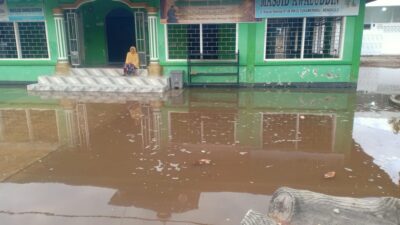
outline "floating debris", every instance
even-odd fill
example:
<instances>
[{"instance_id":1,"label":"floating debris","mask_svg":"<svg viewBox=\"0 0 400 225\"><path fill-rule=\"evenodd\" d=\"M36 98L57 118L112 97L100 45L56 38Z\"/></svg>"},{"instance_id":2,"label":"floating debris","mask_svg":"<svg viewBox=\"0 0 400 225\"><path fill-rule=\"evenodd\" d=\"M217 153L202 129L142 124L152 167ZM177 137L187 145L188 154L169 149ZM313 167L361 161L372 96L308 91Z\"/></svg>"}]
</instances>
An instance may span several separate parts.
<instances>
[{"instance_id":1,"label":"floating debris","mask_svg":"<svg viewBox=\"0 0 400 225\"><path fill-rule=\"evenodd\" d=\"M349 168L344 168L345 170L349 172L353 172L353 170Z\"/></svg>"},{"instance_id":2,"label":"floating debris","mask_svg":"<svg viewBox=\"0 0 400 225\"><path fill-rule=\"evenodd\" d=\"M181 169L180 167L179 169L179 164L177 163L170 163L169 165L175 169L176 171L180 171Z\"/></svg>"},{"instance_id":3,"label":"floating debris","mask_svg":"<svg viewBox=\"0 0 400 225\"><path fill-rule=\"evenodd\" d=\"M336 176L336 172L335 171L331 171L324 174L324 176L325 179L330 179L335 177Z\"/></svg>"},{"instance_id":4,"label":"floating debris","mask_svg":"<svg viewBox=\"0 0 400 225\"><path fill-rule=\"evenodd\" d=\"M209 159L202 159L198 160L198 161L193 164L195 165L210 165L211 164L211 160Z\"/></svg>"},{"instance_id":5,"label":"floating debris","mask_svg":"<svg viewBox=\"0 0 400 225\"><path fill-rule=\"evenodd\" d=\"M162 160L158 160L158 165L154 167L157 171L158 172L162 172L164 169L164 164L160 161Z\"/></svg>"},{"instance_id":6,"label":"floating debris","mask_svg":"<svg viewBox=\"0 0 400 225\"><path fill-rule=\"evenodd\" d=\"M181 152L191 154L192 152L187 150L183 148L184 149L180 149Z\"/></svg>"}]
</instances>

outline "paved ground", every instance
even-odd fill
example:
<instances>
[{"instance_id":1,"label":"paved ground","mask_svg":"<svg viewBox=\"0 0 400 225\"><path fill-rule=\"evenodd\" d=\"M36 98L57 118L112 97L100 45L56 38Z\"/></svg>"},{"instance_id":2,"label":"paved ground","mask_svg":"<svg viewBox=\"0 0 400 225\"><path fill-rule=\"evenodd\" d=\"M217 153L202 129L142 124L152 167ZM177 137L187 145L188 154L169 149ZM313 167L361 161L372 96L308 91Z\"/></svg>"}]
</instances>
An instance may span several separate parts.
<instances>
[{"instance_id":1,"label":"paved ground","mask_svg":"<svg viewBox=\"0 0 400 225\"><path fill-rule=\"evenodd\" d=\"M361 66L368 67L381 67L396 68L400 68L400 55L396 55L394 56L363 56L361 59Z\"/></svg>"}]
</instances>

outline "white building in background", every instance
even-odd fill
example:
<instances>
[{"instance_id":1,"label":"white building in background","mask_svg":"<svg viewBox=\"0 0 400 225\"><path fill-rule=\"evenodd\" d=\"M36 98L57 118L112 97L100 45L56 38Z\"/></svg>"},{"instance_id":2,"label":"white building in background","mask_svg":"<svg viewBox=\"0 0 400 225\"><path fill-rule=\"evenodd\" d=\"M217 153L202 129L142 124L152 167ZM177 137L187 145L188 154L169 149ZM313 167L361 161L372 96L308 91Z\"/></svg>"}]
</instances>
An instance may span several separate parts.
<instances>
[{"instance_id":1,"label":"white building in background","mask_svg":"<svg viewBox=\"0 0 400 225\"><path fill-rule=\"evenodd\" d=\"M399 45L400 37L400 0L376 0L378 1L371 2L366 5L364 32L362 50L362 55L400 55L400 43Z\"/></svg>"}]
</instances>

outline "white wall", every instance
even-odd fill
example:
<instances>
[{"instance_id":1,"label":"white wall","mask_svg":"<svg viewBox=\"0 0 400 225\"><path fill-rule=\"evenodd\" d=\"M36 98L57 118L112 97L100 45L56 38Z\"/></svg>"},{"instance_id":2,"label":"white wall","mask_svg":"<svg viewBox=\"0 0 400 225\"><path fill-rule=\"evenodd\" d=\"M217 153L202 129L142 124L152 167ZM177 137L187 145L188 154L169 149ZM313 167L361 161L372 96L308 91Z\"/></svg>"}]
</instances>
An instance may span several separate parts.
<instances>
[{"instance_id":1,"label":"white wall","mask_svg":"<svg viewBox=\"0 0 400 225\"><path fill-rule=\"evenodd\" d=\"M362 47L362 55L400 55L400 23L375 23L371 25L371 29L367 30L364 30L363 40Z\"/></svg>"}]
</instances>

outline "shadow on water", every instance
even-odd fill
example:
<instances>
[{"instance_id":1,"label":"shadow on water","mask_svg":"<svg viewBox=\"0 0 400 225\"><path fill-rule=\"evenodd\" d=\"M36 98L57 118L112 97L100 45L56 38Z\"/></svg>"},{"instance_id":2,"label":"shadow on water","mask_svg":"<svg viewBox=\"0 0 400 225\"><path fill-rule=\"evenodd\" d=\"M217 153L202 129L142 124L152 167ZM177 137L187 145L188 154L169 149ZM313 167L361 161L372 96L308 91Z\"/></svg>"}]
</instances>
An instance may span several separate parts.
<instances>
[{"instance_id":1,"label":"shadow on water","mask_svg":"<svg viewBox=\"0 0 400 225\"><path fill-rule=\"evenodd\" d=\"M399 110L388 105L387 96L383 95L338 91L265 90L261 89L195 89L171 92L163 95L136 95L85 93L54 93L29 96L22 89L2 89L4 94L0 98L0 178L4 180L0 185L0 222L6 224L55 224L69 224L73 221L88 224L238 224L249 209L265 212L273 192L283 186L314 191L335 196L366 197L400 196L399 188L400 156L392 152L400 138L391 127L390 118L399 118ZM336 176L331 179L325 179L323 174L335 170ZM388 139L386 153L376 146Z\"/></svg>"}]
</instances>

